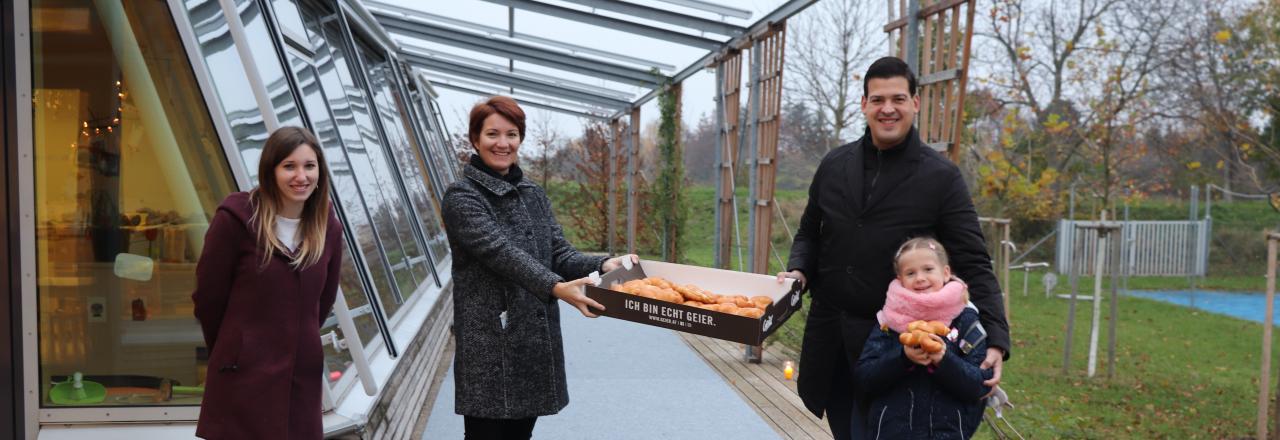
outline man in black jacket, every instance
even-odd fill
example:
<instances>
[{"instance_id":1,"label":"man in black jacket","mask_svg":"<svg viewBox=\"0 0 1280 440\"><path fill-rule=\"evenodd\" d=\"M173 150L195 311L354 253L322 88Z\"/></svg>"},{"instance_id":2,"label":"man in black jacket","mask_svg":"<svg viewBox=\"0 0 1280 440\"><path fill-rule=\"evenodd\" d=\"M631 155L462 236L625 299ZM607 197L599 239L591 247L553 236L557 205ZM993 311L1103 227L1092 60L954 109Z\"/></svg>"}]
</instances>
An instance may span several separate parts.
<instances>
[{"instance_id":1,"label":"man in black jacket","mask_svg":"<svg viewBox=\"0 0 1280 440\"><path fill-rule=\"evenodd\" d=\"M1000 288L993 272L973 203L957 166L922 142L912 124L919 109L916 78L903 60L887 56L873 63L864 77L864 95L860 103L869 127L861 139L834 149L823 158L810 185L808 201L795 236L787 268L777 276L797 279L813 293L803 341L798 389L807 408L820 418L825 411L835 439L849 439L864 432L860 386L852 381L852 371L870 331L876 326L875 313L884 305L886 289L895 275L892 266L893 252L907 239L919 236L933 236L948 250L953 272L969 285L971 300L980 310L980 321L988 334L988 352L982 367L994 369L994 377L985 384L990 387L1000 382L1002 361L1008 357L1010 342Z\"/></svg>"}]
</instances>

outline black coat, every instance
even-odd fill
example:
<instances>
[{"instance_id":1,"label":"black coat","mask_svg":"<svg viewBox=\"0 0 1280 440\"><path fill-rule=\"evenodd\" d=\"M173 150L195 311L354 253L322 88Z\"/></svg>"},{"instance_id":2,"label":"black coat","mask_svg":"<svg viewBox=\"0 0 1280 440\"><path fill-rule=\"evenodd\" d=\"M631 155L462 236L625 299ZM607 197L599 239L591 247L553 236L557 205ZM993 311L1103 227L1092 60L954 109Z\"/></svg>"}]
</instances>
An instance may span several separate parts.
<instances>
[{"instance_id":1,"label":"black coat","mask_svg":"<svg viewBox=\"0 0 1280 440\"><path fill-rule=\"evenodd\" d=\"M972 302L980 309L980 319L989 334L988 344L1009 353L1009 338L1002 298L971 198L957 166L921 142L914 128L901 149L885 155L874 188L863 202L865 144L872 149L870 135L830 151L816 170L787 267L802 271L808 279L812 300L801 352L801 373L798 379L799 393L807 408L819 416L823 414L836 374L850 375L852 371L836 371L842 355L846 365L853 366L875 321L874 314L884 306L886 288L894 277L892 258L898 247L909 238L930 235L945 247L953 273L968 284Z\"/></svg>"},{"instance_id":2,"label":"black coat","mask_svg":"<svg viewBox=\"0 0 1280 440\"><path fill-rule=\"evenodd\" d=\"M600 268L605 258L581 254L566 241L543 190L525 178L514 185L470 165L465 167L464 178L449 186L442 205L443 217L452 253L453 295L454 306L456 412L463 415L503 419L523 418L555 414L568 403L558 301L551 295L555 283L582 277ZM499 316L506 310L505 328Z\"/></svg>"},{"instance_id":3,"label":"black coat","mask_svg":"<svg viewBox=\"0 0 1280 440\"><path fill-rule=\"evenodd\" d=\"M855 374L855 381L861 384L870 402L866 419L866 438L899 439L967 439L972 437L981 421L985 405L981 397L991 391L981 383L992 377L993 371L978 368L984 359L987 346L984 340L977 337L965 338L977 342L966 355L955 341L946 340L947 349L940 363L932 371L907 360L897 332L886 329L872 331L862 352ZM979 318L974 310L967 308L949 325L962 337Z\"/></svg>"}]
</instances>

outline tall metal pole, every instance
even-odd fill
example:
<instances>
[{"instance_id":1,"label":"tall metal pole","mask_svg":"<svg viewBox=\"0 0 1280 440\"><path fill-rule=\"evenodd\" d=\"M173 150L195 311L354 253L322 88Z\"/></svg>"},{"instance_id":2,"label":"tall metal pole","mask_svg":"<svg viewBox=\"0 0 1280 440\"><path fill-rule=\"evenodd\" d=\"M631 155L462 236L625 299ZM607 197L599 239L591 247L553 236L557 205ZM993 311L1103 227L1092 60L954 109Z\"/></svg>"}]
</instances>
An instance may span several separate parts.
<instances>
[{"instance_id":1,"label":"tall metal pole","mask_svg":"<svg viewBox=\"0 0 1280 440\"><path fill-rule=\"evenodd\" d=\"M732 159L725 153L726 133L726 94L725 90L726 74L726 60L719 59L716 66L716 91L714 99L716 103L716 145L714 159L716 170L714 240L714 266L723 269L728 268L728 261L727 244L724 235L724 218L728 216L725 207L725 193L732 193L732 188L727 188L722 176L725 172L725 162Z\"/></svg>"},{"instance_id":2,"label":"tall metal pole","mask_svg":"<svg viewBox=\"0 0 1280 440\"><path fill-rule=\"evenodd\" d=\"M1261 370L1259 382L1258 410L1256 427L1258 440L1263 440L1267 439L1267 422L1270 386L1272 349L1272 335L1274 324L1274 304L1277 263L1277 241L1280 241L1280 235L1275 232L1267 232L1266 236L1267 244L1267 265L1265 319L1263 323L1263 332ZM1276 419L1277 432L1280 432L1280 414Z\"/></svg>"},{"instance_id":3,"label":"tall metal pole","mask_svg":"<svg viewBox=\"0 0 1280 440\"><path fill-rule=\"evenodd\" d=\"M920 35L918 23L919 19L920 4L919 0L909 0L907 15L907 23L905 31L903 35L906 40L904 57L911 71L916 73L920 72L919 67L919 55Z\"/></svg>"},{"instance_id":4,"label":"tall metal pole","mask_svg":"<svg viewBox=\"0 0 1280 440\"><path fill-rule=\"evenodd\" d=\"M1196 308L1196 289L1195 274L1196 270L1195 259L1196 245L1194 244L1197 236L1195 232L1196 226L1192 223L1196 216L1199 190L1199 186L1193 185L1190 188L1189 211L1189 220L1187 228L1186 255L1185 267L1186 267L1190 298L1190 308Z\"/></svg>"},{"instance_id":5,"label":"tall metal pole","mask_svg":"<svg viewBox=\"0 0 1280 440\"><path fill-rule=\"evenodd\" d=\"M619 150L618 146L622 139L621 123L617 118L610 122L611 139L608 144L607 175L606 187L607 194L606 235L607 251L609 255L615 255L615 242L617 219L617 178L617 157Z\"/></svg>"},{"instance_id":6,"label":"tall metal pole","mask_svg":"<svg viewBox=\"0 0 1280 440\"><path fill-rule=\"evenodd\" d=\"M635 106L631 111L631 116L628 128L629 133L628 140L628 171L627 176L628 188L627 201L628 205L627 216L627 243L628 253L636 254L636 220L637 212L635 179L637 172L637 165L640 142L639 138L640 108Z\"/></svg>"},{"instance_id":7,"label":"tall metal pole","mask_svg":"<svg viewBox=\"0 0 1280 440\"><path fill-rule=\"evenodd\" d=\"M1100 319L1102 288L1102 282L1104 271L1104 264L1106 253L1107 240L1109 233L1103 224L1106 220L1107 212L1104 208L1101 212L1101 218L1095 241L1096 249L1094 267L1094 291L1092 301L1092 315L1087 370L1087 376L1091 378L1095 376L1097 354L1098 338Z\"/></svg>"},{"instance_id":8,"label":"tall metal pole","mask_svg":"<svg viewBox=\"0 0 1280 440\"><path fill-rule=\"evenodd\" d=\"M1120 239L1112 239L1111 260L1111 273L1110 282L1111 290L1108 337L1107 374L1108 379L1113 378L1115 373L1115 364L1116 360L1115 353L1116 349L1118 312L1118 286L1120 279L1117 275L1123 272L1124 259L1122 255L1125 239L1123 226L1120 227Z\"/></svg>"},{"instance_id":9,"label":"tall metal pole","mask_svg":"<svg viewBox=\"0 0 1280 440\"><path fill-rule=\"evenodd\" d=\"M1069 269L1070 298L1069 302L1067 319L1062 372L1064 376L1069 372L1075 321L1078 292L1079 269L1076 256L1079 255L1080 247L1075 239L1075 234L1078 229L1074 220L1070 221L1071 239L1068 243L1071 250L1071 254L1067 261Z\"/></svg>"},{"instance_id":10,"label":"tall metal pole","mask_svg":"<svg viewBox=\"0 0 1280 440\"><path fill-rule=\"evenodd\" d=\"M761 65L763 48L759 41L755 40L750 50L751 61L748 80L750 97L749 101L750 111L747 123L746 149L747 153L747 160L750 167L749 178L749 191L748 204L751 208L749 212L748 237L748 259L747 272L761 272L756 263L757 248L760 242L756 234L757 213L754 207L759 190L758 167L759 133L762 90L762 76Z\"/></svg>"}]
</instances>

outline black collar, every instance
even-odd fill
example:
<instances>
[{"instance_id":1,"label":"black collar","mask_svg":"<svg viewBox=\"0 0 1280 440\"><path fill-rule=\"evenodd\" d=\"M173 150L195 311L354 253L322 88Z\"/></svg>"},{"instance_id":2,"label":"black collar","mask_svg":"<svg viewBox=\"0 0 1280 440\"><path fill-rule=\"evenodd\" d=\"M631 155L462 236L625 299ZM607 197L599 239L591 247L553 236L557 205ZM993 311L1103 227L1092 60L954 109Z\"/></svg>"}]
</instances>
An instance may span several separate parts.
<instances>
[{"instance_id":1,"label":"black collar","mask_svg":"<svg viewBox=\"0 0 1280 440\"><path fill-rule=\"evenodd\" d=\"M523 179L523 174L518 165L513 163L505 175L500 174L483 163L483 161L478 154L473 153L469 161L470 165L491 176L505 181L513 186L518 184Z\"/></svg>"}]
</instances>

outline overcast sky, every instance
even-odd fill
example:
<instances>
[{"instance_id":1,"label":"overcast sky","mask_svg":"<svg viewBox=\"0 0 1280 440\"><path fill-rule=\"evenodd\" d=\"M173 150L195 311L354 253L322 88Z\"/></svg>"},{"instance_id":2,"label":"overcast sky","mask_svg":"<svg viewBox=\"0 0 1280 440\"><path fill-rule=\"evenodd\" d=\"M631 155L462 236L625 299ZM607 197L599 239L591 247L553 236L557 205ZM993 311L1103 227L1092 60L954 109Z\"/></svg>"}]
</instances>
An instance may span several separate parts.
<instances>
[{"instance_id":1,"label":"overcast sky","mask_svg":"<svg viewBox=\"0 0 1280 440\"><path fill-rule=\"evenodd\" d=\"M665 74L672 75L688 66L706 54L705 50L559 18L516 9L514 31L650 60L675 66L674 70L663 70ZM430 1L429 13L505 29L508 25L508 8L481 0ZM714 72L704 69L684 82L683 114L686 126L692 126L702 114L711 114L714 110ZM727 22L745 27L755 23L758 19L782 4L786 0L751 0L729 2L722 0L716 2L737 8L750 10L753 14L750 19L727 18L654 0L632 0L632 2ZM452 132L465 131L465 114L481 97L437 87L447 124ZM516 71L533 72L630 93L632 101L647 93L646 89L516 61ZM529 115L529 125L533 126L536 119L551 118L555 127L564 135L576 136L581 133L582 120L574 116L527 108ZM507 59L418 40L402 39L403 44L420 46L441 52L460 55L494 64L507 65ZM657 118L656 99L641 107L642 126ZM387 2L407 7L416 7L410 0L387 0ZM590 10L568 2L556 2L561 5L583 10ZM707 38L727 40L726 36L707 34ZM607 11L595 11L599 14L621 16ZM666 29L673 26L658 24ZM629 17L631 21L644 21ZM416 8L423 8L418 2Z\"/></svg>"}]
</instances>

